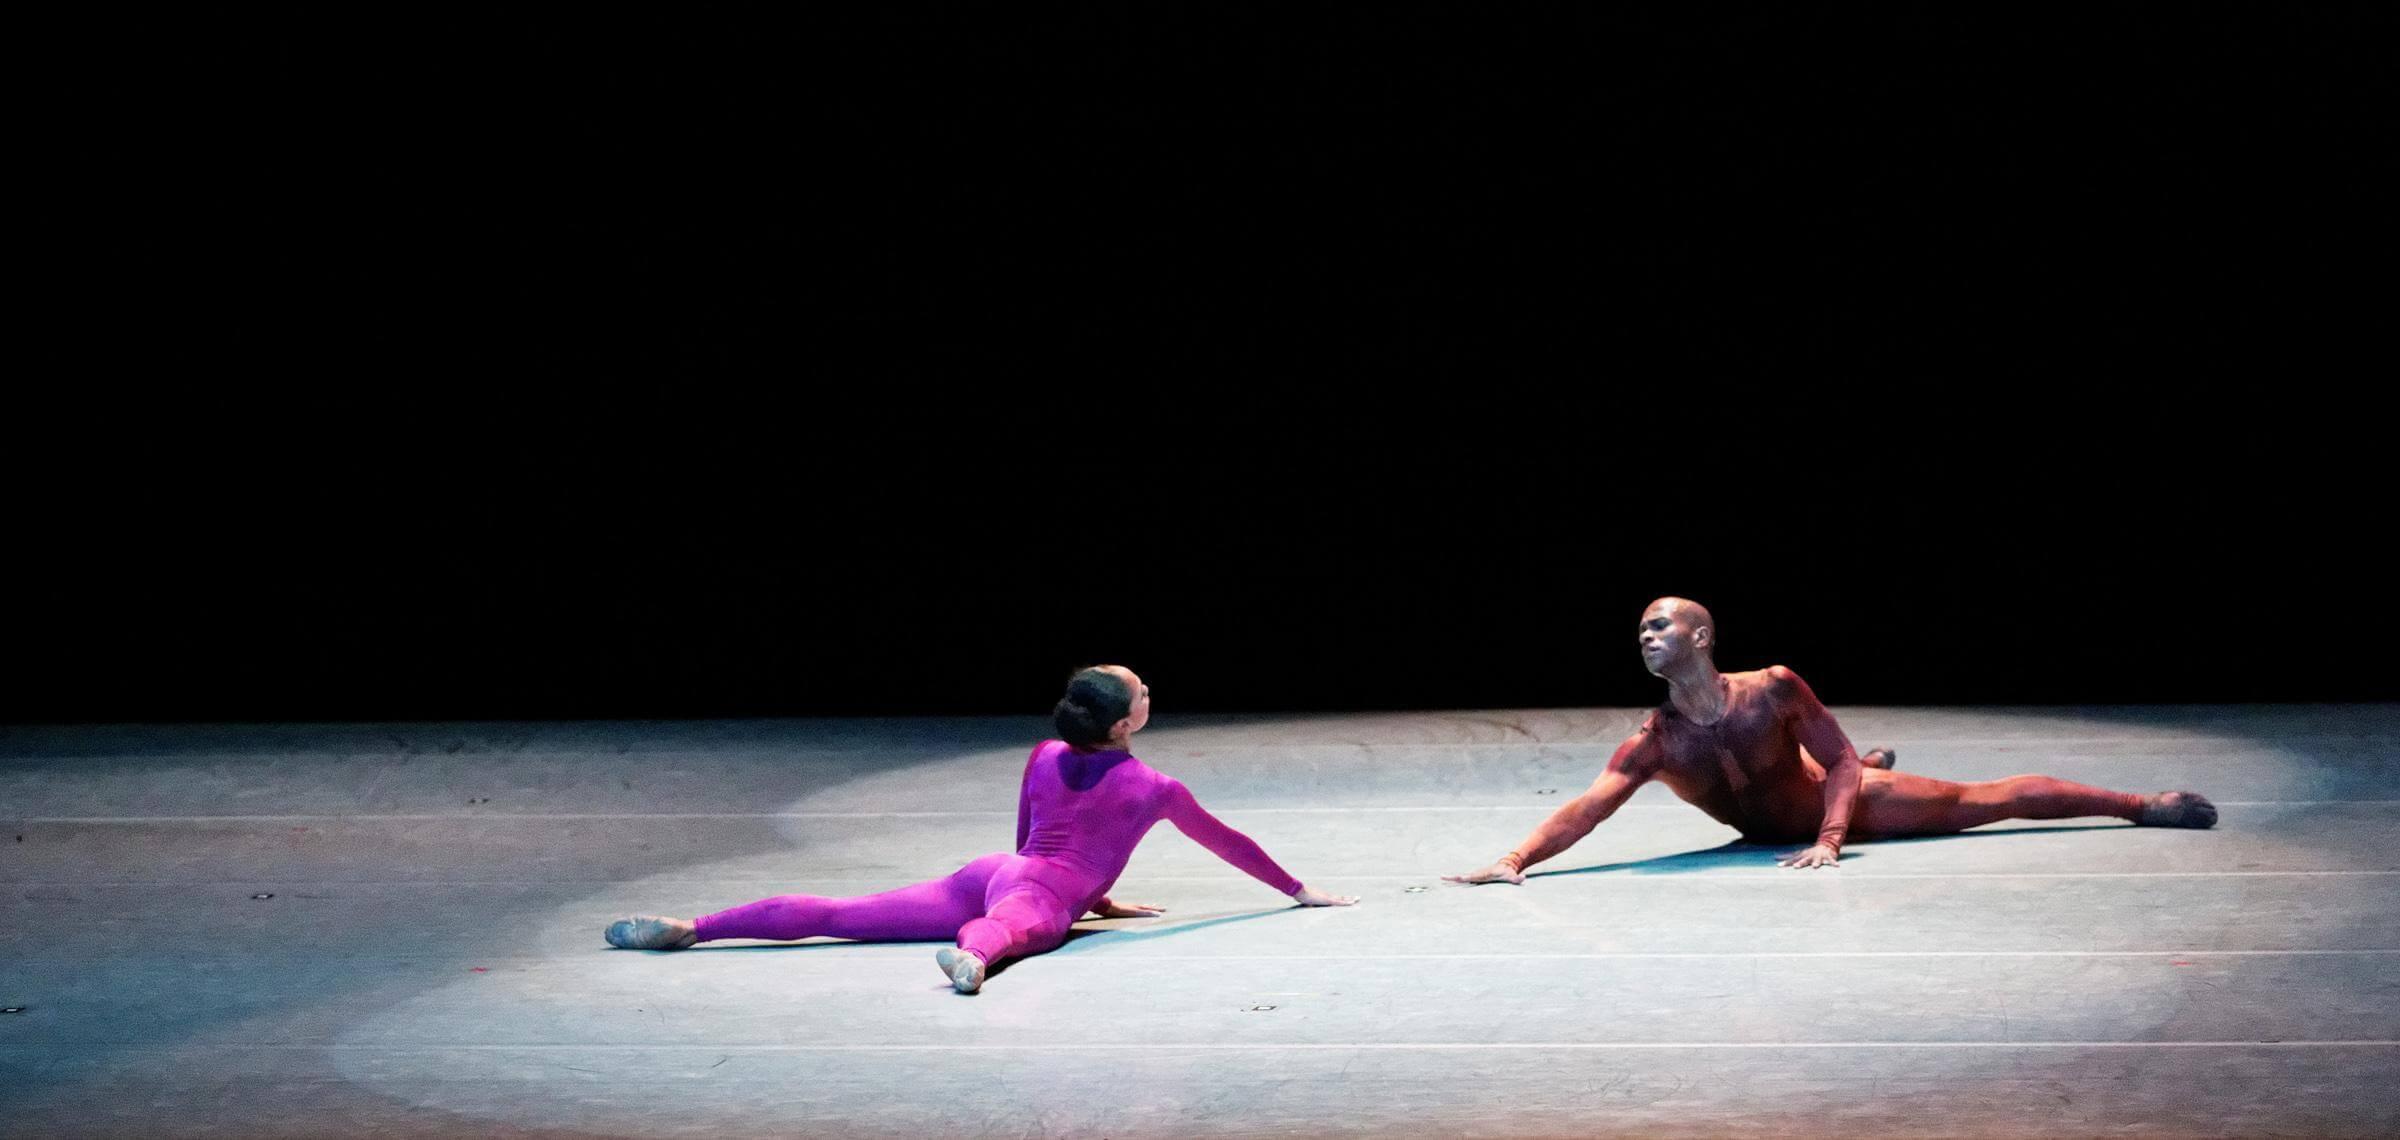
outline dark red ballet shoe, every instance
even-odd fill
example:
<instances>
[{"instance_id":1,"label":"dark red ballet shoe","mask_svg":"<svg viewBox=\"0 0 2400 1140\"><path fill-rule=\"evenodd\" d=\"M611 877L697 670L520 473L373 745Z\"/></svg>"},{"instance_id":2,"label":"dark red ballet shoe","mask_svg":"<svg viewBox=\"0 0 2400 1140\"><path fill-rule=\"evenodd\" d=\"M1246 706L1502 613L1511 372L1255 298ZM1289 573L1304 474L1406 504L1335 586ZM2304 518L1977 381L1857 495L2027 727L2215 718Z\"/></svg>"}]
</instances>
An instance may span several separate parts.
<instances>
[{"instance_id":1,"label":"dark red ballet shoe","mask_svg":"<svg viewBox=\"0 0 2400 1140\"><path fill-rule=\"evenodd\" d=\"M2213 827L2218 817L2217 808L2208 799L2196 793L2181 791L2168 791L2149 797L2144 806L2140 821L2141 826L2173 827L2203 829Z\"/></svg>"}]
</instances>

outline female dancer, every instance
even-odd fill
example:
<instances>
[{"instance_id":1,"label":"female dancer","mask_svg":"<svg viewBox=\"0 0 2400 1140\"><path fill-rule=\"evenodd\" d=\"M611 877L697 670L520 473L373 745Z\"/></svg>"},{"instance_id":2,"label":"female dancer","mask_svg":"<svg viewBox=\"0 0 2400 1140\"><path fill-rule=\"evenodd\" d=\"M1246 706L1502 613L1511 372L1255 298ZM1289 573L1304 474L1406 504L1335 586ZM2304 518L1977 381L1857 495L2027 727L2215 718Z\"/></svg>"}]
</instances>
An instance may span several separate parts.
<instances>
[{"instance_id":1,"label":"female dancer","mask_svg":"<svg viewBox=\"0 0 2400 1140\"><path fill-rule=\"evenodd\" d=\"M1088 911L1104 918L1155 916L1164 908L1114 903L1107 892L1146 832L1162 818L1229 863L1306 906L1344 906L1357 900L1312 890L1283 870L1256 844L1203 809L1183 784L1143 764L1127 751L1130 736L1148 722L1149 690L1131 670L1104 665L1076 672L1053 715L1061 739L1040 744L1029 758L1020 791L1016 854L989 854L942 879L860 898L781 895L690 920L645 916L618 920L604 934L610 945L628 949L677 950L708 940L734 938L788 940L825 936L874 941L957 940L935 957L958 993L976 993L990 967L1007 958L1043 953L1062 944L1071 923Z\"/></svg>"}]
</instances>

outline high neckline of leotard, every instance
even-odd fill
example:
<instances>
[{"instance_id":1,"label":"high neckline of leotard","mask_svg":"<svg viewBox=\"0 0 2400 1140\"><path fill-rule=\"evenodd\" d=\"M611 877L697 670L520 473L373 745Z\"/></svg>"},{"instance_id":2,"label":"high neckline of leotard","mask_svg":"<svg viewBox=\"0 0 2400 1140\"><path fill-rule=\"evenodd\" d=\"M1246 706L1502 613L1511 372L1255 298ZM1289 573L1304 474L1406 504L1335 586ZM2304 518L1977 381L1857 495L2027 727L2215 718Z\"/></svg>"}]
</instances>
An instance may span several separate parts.
<instances>
[{"instance_id":1,"label":"high neckline of leotard","mask_svg":"<svg viewBox=\"0 0 2400 1140\"><path fill-rule=\"evenodd\" d=\"M1087 752L1075 752L1071 748L1055 760L1056 770L1063 784L1071 791L1082 792L1094 787L1111 772L1134 760L1129 752L1116 749Z\"/></svg>"}]
</instances>

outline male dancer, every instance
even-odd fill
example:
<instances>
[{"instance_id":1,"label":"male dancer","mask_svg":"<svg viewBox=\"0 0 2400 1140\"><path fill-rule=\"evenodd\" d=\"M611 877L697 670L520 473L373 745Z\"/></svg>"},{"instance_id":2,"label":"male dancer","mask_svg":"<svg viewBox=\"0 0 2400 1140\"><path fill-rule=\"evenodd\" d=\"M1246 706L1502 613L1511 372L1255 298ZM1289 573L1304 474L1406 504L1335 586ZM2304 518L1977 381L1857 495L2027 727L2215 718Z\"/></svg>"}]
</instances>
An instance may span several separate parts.
<instances>
[{"instance_id":1,"label":"male dancer","mask_svg":"<svg viewBox=\"0 0 2400 1140\"><path fill-rule=\"evenodd\" d=\"M1642 616L1638 634L1645 666L1669 683L1669 697L1617 751L1589 789L1546 819L1515 849L1481 870L1445 878L1462 883L1524 882L1524 869L1566 850L1626 802L1641 784L1654 778L1711 816L1759 842L1815 842L1778 862L1788 868L1835 866L1855 811L1857 832L1869 838L1948 834L1999 820L2111 816L2150 826L2208 828L2217 820L2215 806L2194 792L2166 792L2146 797L2031 775L1965 785L1891 770L1897 754L1881 748L1860 758L1832 716L1799 675L1784 667L1722 675L1713 662L1714 622L1704 606L1670 596L1651 603Z\"/></svg>"}]
</instances>

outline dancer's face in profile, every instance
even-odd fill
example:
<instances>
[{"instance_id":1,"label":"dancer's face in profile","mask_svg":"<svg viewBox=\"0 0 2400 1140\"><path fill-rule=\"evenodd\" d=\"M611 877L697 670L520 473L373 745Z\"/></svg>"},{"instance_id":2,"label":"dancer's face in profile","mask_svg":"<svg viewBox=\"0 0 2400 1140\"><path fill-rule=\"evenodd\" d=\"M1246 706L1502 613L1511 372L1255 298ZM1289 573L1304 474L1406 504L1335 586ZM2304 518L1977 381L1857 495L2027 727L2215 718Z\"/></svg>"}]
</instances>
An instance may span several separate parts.
<instances>
[{"instance_id":1,"label":"dancer's face in profile","mask_svg":"<svg viewBox=\"0 0 2400 1140\"><path fill-rule=\"evenodd\" d=\"M1640 648L1645 667L1654 676L1664 676L1688 663L1694 654L1704 652L1713 641L1713 629L1694 621L1700 614L1695 607L1679 599L1667 598L1653 602L1642 614L1638 631Z\"/></svg>"},{"instance_id":2,"label":"dancer's face in profile","mask_svg":"<svg viewBox=\"0 0 2400 1140\"><path fill-rule=\"evenodd\" d=\"M1128 686L1133 698L1128 714L1120 723L1126 736L1139 731L1146 725L1150 707L1150 696L1148 688L1137 674L1127 668L1112 665L1105 667L1107 671L1115 675Z\"/></svg>"}]
</instances>

